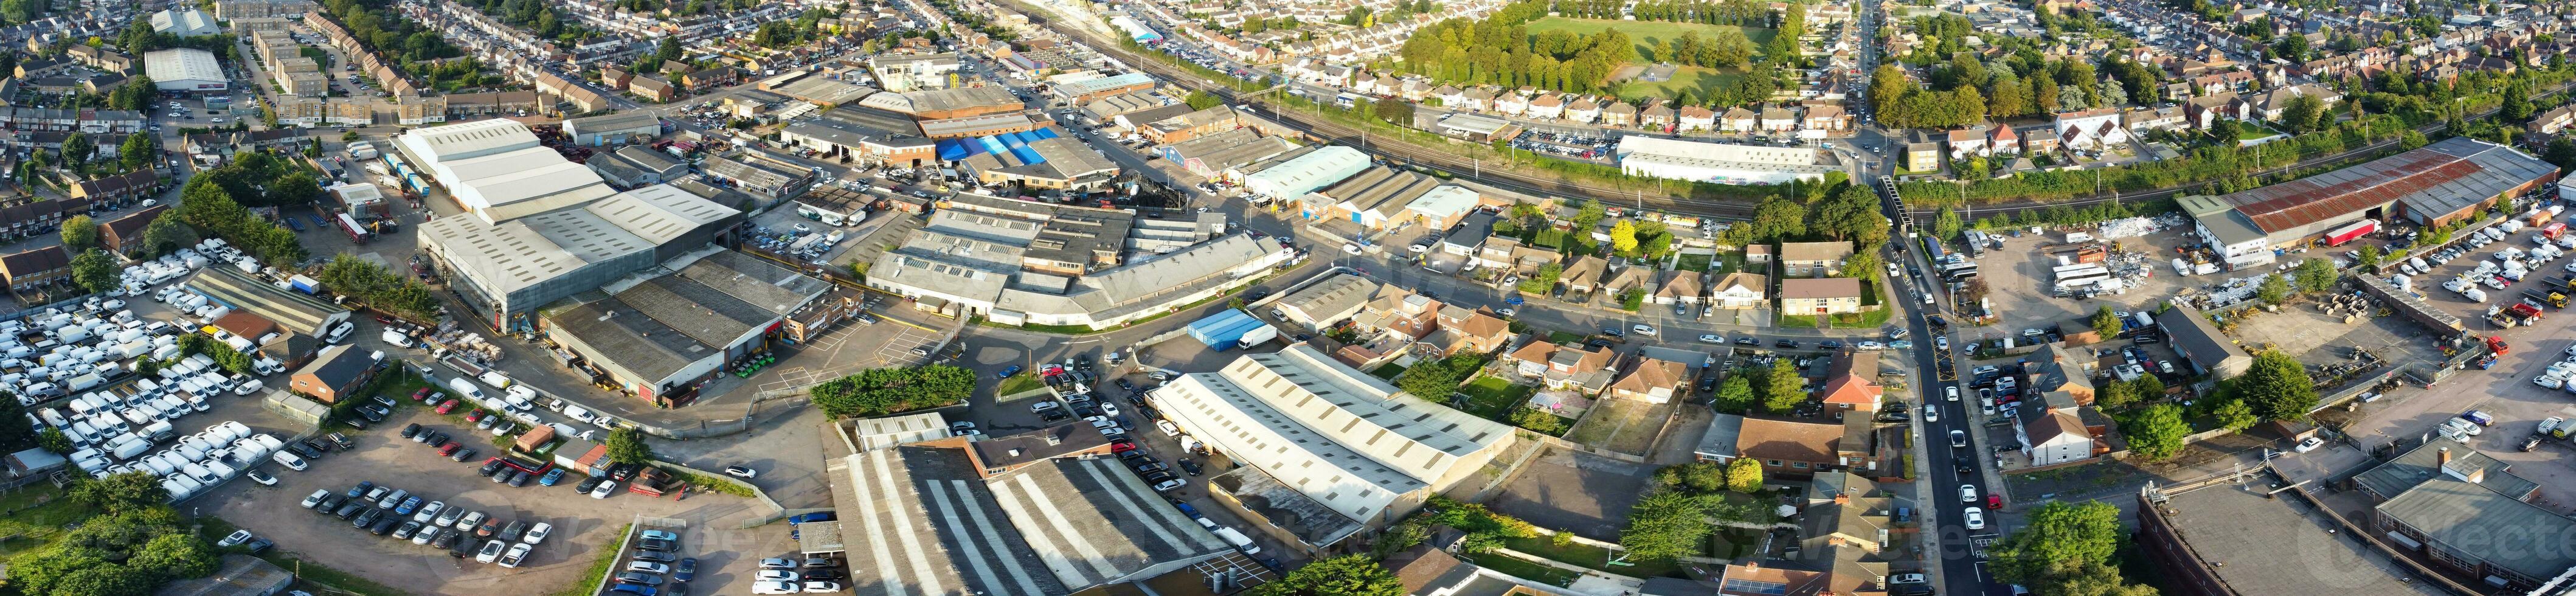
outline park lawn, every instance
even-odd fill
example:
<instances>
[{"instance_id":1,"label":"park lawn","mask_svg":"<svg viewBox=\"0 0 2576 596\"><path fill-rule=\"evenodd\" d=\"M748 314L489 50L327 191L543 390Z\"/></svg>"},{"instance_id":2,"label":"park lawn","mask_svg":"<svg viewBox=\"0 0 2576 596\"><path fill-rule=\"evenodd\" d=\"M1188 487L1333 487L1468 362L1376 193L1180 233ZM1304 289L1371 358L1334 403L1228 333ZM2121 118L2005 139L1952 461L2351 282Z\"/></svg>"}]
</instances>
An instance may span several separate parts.
<instances>
[{"instance_id":1,"label":"park lawn","mask_svg":"<svg viewBox=\"0 0 2576 596\"><path fill-rule=\"evenodd\" d=\"M1660 82L1630 81L1620 84L1619 91L1624 96L1634 96L1675 97L1677 92L1685 89L1690 90L1693 97L1707 98L1712 90L1737 86L1743 73L1740 67L1720 70L1694 66L1679 67L1671 78Z\"/></svg>"},{"instance_id":2,"label":"park lawn","mask_svg":"<svg viewBox=\"0 0 2576 596\"><path fill-rule=\"evenodd\" d=\"M1552 560L1620 575L1636 577L1684 577L1676 561L1628 561L1629 565L1611 565L1607 563L1613 551L1599 547L1578 543L1569 543L1561 547L1556 545L1550 537L1542 536L1530 538L1511 538L1505 540L1505 546L1515 551L1542 557Z\"/></svg>"},{"instance_id":3,"label":"park lawn","mask_svg":"<svg viewBox=\"0 0 2576 596\"><path fill-rule=\"evenodd\" d=\"M1636 49L1635 63L1650 64L1654 62L1653 50L1658 43L1678 40L1687 32L1697 31L1702 39L1713 39L1717 31L1728 28L1739 30L1752 43L1758 54L1777 34L1773 28L1690 23L1547 17L1527 23L1527 32L1533 35L1560 30L1580 35L1588 35L1614 27L1627 33Z\"/></svg>"},{"instance_id":4,"label":"park lawn","mask_svg":"<svg viewBox=\"0 0 2576 596\"><path fill-rule=\"evenodd\" d=\"M1506 421L1514 409L1525 403L1535 389L1510 383L1498 377L1484 376L1470 382L1460 388L1459 392L1468 396L1468 412L1491 420Z\"/></svg>"}]
</instances>

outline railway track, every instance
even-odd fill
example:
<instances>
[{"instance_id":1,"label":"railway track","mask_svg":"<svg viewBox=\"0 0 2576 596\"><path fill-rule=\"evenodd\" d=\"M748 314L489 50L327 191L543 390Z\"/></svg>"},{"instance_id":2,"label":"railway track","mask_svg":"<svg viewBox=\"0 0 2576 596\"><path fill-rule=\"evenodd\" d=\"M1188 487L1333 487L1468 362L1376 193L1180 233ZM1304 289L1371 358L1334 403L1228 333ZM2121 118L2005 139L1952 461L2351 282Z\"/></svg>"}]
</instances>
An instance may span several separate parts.
<instances>
[{"instance_id":1,"label":"railway track","mask_svg":"<svg viewBox=\"0 0 2576 596\"><path fill-rule=\"evenodd\" d=\"M1354 147L1365 147L1368 152L1435 167L1462 178L1490 186L1532 195L1579 197L1616 205L1630 205L1669 213L1749 220L1755 206L1741 202L1706 200L1587 186L1558 178L1534 176L1515 171L1484 169L1479 162L1440 150L1400 140L1383 142L1363 134L1360 129L1316 115L1278 109L1276 103L1216 82L1152 56L1138 55L1116 41L1103 39L1079 27L1063 26L1039 11L1022 10L1029 18L1062 34L1080 38L1097 49L1189 89L1211 93L1234 105L1254 108L1260 114L1303 130L1309 137ZM2064 200L1976 206L1980 214L2035 211L2060 206L2079 208L2120 201L2157 200L2197 193L2217 183L2213 180L2156 190L2127 193L2116 192L2073 197ZM2247 174L2251 177L2267 176L2349 159L2398 145L2401 139L2391 139L2353 149ZM2414 129L2428 136L2443 130L2447 125L2437 122ZM1910 214L1923 220L1937 216L1939 209L1913 209ZM2534 99L2564 92L2576 82L2533 95ZM2501 108L2483 111L2470 120L2493 117ZM1875 174L1865 174L1854 178L1873 178Z\"/></svg>"}]
</instances>

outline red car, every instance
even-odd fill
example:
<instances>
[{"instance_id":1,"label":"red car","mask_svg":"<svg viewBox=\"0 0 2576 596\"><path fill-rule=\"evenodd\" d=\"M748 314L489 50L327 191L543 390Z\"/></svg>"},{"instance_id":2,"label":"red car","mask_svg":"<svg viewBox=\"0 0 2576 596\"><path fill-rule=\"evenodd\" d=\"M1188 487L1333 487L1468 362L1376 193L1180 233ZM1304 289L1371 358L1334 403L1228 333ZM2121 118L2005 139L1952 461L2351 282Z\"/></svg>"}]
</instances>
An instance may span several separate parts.
<instances>
[{"instance_id":1,"label":"red car","mask_svg":"<svg viewBox=\"0 0 2576 596\"><path fill-rule=\"evenodd\" d=\"M413 400L417 402L423 402L431 394L432 390L428 388L424 387L416 390L412 397Z\"/></svg>"},{"instance_id":2,"label":"red car","mask_svg":"<svg viewBox=\"0 0 2576 596\"><path fill-rule=\"evenodd\" d=\"M1120 453L1137 449L1135 443L1122 441L1111 443L1112 453Z\"/></svg>"},{"instance_id":3,"label":"red car","mask_svg":"<svg viewBox=\"0 0 2576 596\"><path fill-rule=\"evenodd\" d=\"M1991 509L2000 509L2002 505L2002 499L1999 494L1989 494L1986 500L1986 508Z\"/></svg>"},{"instance_id":4,"label":"red car","mask_svg":"<svg viewBox=\"0 0 2576 596\"><path fill-rule=\"evenodd\" d=\"M447 399L435 408L436 413L442 414L446 414L452 411L460 402L455 399Z\"/></svg>"},{"instance_id":5,"label":"red car","mask_svg":"<svg viewBox=\"0 0 2576 596\"><path fill-rule=\"evenodd\" d=\"M478 408L468 413L465 417L468 422L478 422L486 413L485 411Z\"/></svg>"},{"instance_id":6,"label":"red car","mask_svg":"<svg viewBox=\"0 0 2576 596\"><path fill-rule=\"evenodd\" d=\"M462 443L452 442L447 443L437 452L442 456L448 456L453 454L457 451L462 448Z\"/></svg>"}]
</instances>

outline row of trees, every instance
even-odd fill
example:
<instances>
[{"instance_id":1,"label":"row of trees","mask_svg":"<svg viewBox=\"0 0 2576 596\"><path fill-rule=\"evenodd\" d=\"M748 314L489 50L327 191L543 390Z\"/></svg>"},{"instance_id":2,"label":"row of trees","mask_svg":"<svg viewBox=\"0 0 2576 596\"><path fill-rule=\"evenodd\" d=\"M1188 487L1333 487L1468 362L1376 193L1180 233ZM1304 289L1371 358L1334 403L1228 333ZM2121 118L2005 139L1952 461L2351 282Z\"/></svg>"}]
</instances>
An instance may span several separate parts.
<instances>
[{"instance_id":1,"label":"row of trees","mask_svg":"<svg viewBox=\"0 0 2576 596\"><path fill-rule=\"evenodd\" d=\"M1508 5L1483 20L1449 19L1421 29L1401 48L1402 69L1446 83L1472 85L1531 86L1576 93L1603 91L1602 82L1618 66L1641 58L1630 35L1614 27L1587 36L1559 30L1531 35L1525 23L1546 15L1543 2L1528 1Z\"/></svg>"},{"instance_id":2,"label":"row of trees","mask_svg":"<svg viewBox=\"0 0 2576 596\"><path fill-rule=\"evenodd\" d=\"M533 31L538 37L569 43L575 43L598 36L598 31L590 30L546 3L535 0L466 0L465 4L506 23Z\"/></svg>"},{"instance_id":3,"label":"row of trees","mask_svg":"<svg viewBox=\"0 0 2576 596\"><path fill-rule=\"evenodd\" d=\"M437 298L430 288L417 280L389 270L384 266L374 262L360 259L344 252L336 255L316 273L316 279L342 294L350 296L373 308L415 320L436 320L440 308Z\"/></svg>"},{"instance_id":4,"label":"row of trees","mask_svg":"<svg viewBox=\"0 0 2576 596\"><path fill-rule=\"evenodd\" d=\"M234 199L235 195L208 173L200 173L185 186L179 208L171 212L201 235L219 237L262 262L273 264L294 264L302 261L309 255L294 232L275 223L254 216L248 209Z\"/></svg>"},{"instance_id":5,"label":"row of trees","mask_svg":"<svg viewBox=\"0 0 2576 596\"><path fill-rule=\"evenodd\" d=\"M960 404L972 395L976 379L972 371L951 365L935 364L920 367L874 369L820 383L811 389L812 401L828 414L837 418L866 417Z\"/></svg>"},{"instance_id":6,"label":"row of trees","mask_svg":"<svg viewBox=\"0 0 2576 596\"><path fill-rule=\"evenodd\" d=\"M1720 2L1673 0L1635 2L1631 10L1630 3L1616 0L1558 0L1551 8L1565 17L1617 20L1633 17L1636 21L1652 21L1744 26L1771 26L1772 13L1767 5L1751 0L1725 0Z\"/></svg>"},{"instance_id":7,"label":"row of trees","mask_svg":"<svg viewBox=\"0 0 2576 596\"><path fill-rule=\"evenodd\" d=\"M2214 144L2195 148L2186 157L2083 170L2022 172L2012 177L1961 182L1933 180L1900 183L1900 192L1913 204L1923 206L1950 206L2008 201L2044 201L2118 191L2129 192L2164 189L2199 183L2211 183L2210 192L2219 194L2261 186L2283 175L2256 179L2250 173L2291 164L2308 157L2338 153L2403 136L2400 148L2419 146L2426 140L2395 117L2374 113L2361 119L2341 122L2324 131L2250 147Z\"/></svg>"}]
</instances>

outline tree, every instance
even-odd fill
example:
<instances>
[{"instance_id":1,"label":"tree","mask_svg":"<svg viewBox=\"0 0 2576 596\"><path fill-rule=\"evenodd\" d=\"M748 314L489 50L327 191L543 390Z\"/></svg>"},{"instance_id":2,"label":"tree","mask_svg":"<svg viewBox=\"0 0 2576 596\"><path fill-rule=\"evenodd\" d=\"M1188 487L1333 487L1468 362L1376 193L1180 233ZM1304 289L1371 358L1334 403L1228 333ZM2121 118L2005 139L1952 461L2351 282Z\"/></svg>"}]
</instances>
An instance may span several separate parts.
<instances>
[{"instance_id":1,"label":"tree","mask_svg":"<svg viewBox=\"0 0 2576 596\"><path fill-rule=\"evenodd\" d=\"M37 442L40 447L59 455L68 455L75 450L75 446L68 436L59 429L48 426L37 434Z\"/></svg>"},{"instance_id":2,"label":"tree","mask_svg":"<svg viewBox=\"0 0 2576 596\"><path fill-rule=\"evenodd\" d=\"M2305 372L2302 364L2293 357L2278 350L2265 350L2256 354L2248 371L2235 379L2235 386L2243 399L2256 415L2265 420L2293 420L2305 417L2317 402L2316 388Z\"/></svg>"},{"instance_id":3,"label":"tree","mask_svg":"<svg viewBox=\"0 0 2576 596\"><path fill-rule=\"evenodd\" d=\"M2319 119L2327 114L2321 99L2312 95L2300 95L2291 99L2284 109L2280 121L2293 134L2305 133L2319 128Z\"/></svg>"},{"instance_id":4,"label":"tree","mask_svg":"<svg viewBox=\"0 0 2576 596\"><path fill-rule=\"evenodd\" d=\"M1610 236L1613 250L1622 255L1634 255L1639 247L1636 227L1633 221L1624 218L1614 223Z\"/></svg>"},{"instance_id":5,"label":"tree","mask_svg":"<svg viewBox=\"0 0 2576 596\"><path fill-rule=\"evenodd\" d=\"M129 135L119 148L118 153L120 162L126 170L136 170L151 166L158 154L158 141L148 133L137 132Z\"/></svg>"},{"instance_id":6,"label":"tree","mask_svg":"<svg viewBox=\"0 0 2576 596\"><path fill-rule=\"evenodd\" d=\"M1749 226L1753 241L1769 241L1790 238L1808 233L1807 210L1796 203L1775 195L1758 204Z\"/></svg>"},{"instance_id":7,"label":"tree","mask_svg":"<svg viewBox=\"0 0 2576 596\"><path fill-rule=\"evenodd\" d=\"M2318 293L2331 290L2337 278L2338 273L2331 262L2322 258L2311 257L2303 260L2297 267L2294 273L2295 287L2302 293Z\"/></svg>"},{"instance_id":8,"label":"tree","mask_svg":"<svg viewBox=\"0 0 2576 596\"><path fill-rule=\"evenodd\" d=\"M1596 201L1582 201L1571 221L1575 235L1579 237L1588 236L1602 218L1606 217L1606 207Z\"/></svg>"},{"instance_id":9,"label":"tree","mask_svg":"<svg viewBox=\"0 0 2576 596\"><path fill-rule=\"evenodd\" d=\"M2166 387L2162 381L2154 375L2143 375L2138 379L2125 384L2138 399L2149 400L2160 399L2165 393Z\"/></svg>"},{"instance_id":10,"label":"tree","mask_svg":"<svg viewBox=\"0 0 2576 596\"><path fill-rule=\"evenodd\" d=\"M1442 402L1482 366L1483 360L1478 355L1462 353L1458 355L1440 359L1422 361L1407 369L1395 379L1395 385L1418 398Z\"/></svg>"},{"instance_id":11,"label":"tree","mask_svg":"<svg viewBox=\"0 0 2576 596\"><path fill-rule=\"evenodd\" d=\"M98 508L111 514L131 512L162 505L168 500L168 493L162 487L158 478L148 471L139 471L111 475L103 478L75 480L67 493L70 498Z\"/></svg>"},{"instance_id":12,"label":"tree","mask_svg":"<svg viewBox=\"0 0 2576 596\"><path fill-rule=\"evenodd\" d=\"M1938 240L1946 240L1957 238L1963 229L1960 214L1953 208L1944 206L1939 213L1934 224L1934 237Z\"/></svg>"},{"instance_id":13,"label":"tree","mask_svg":"<svg viewBox=\"0 0 2576 596\"><path fill-rule=\"evenodd\" d=\"M164 212L147 225L143 233L141 244L142 258L155 258L173 251L180 247L193 245L199 241L194 230L190 229L177 212Z\"/></svg>"},{"instance_id":14,"label":"tree","mask_svg":"<svg viewBox=\"0 0 2576 596\"><path fill-rule=\"evenodd\" d=\"M2027 585L2037 584L2060 566L2109 561L2125 535L2119 520L2119 509L2102 501L2089 501L2078 504L2054 500L2032 510L2027 516L2027 526L1995 543L1988 551L1991 571L2000 579L2008 583Z\"/></svg>"},{"instance_id":15,"label":"tree","mask_svg":"<svg viewBox=\"0 0 2576 596\"><path fill-rule=\"evenodd\" d=\"M1808 396L1802 385L1802 379L1791 359L1784 358L1775 361L1772 367L1765 376L1764 409L1770 413L1777 414L1786 413L1808 400Z\"/></svg>"},{"instance_id":16,"label":"tree","mask_svg":"<svg viewBox=\"0 0 2576 596\"><path fill-rule=\"evenodd\" d=\"M84 251L98 246L100 236L97 223L88 215L76 215L66 219L62 224L58 234L65 250L76 252Z\"/></svg>"},{"instance_id":17,"label":"tree","mask_svg":"<svg viewBox=\"0 0 2576 596\"><path fill-rule=\"evenodd\" d=\"M218 568L218 556L210 545L193 535L182 532L171 532L153 538L136 551L126 563L130 569L156 571L167 578L201 577L213 574Z\"/></svg>"},{"instance_id":18,"label":"tree","mask_svg":"<svg viewBox=\"0 0 2576 596\"><path fill-rule=\"evenodd\" d=\"M2184 421L2181 406L2167 403L2150 406L2132 416L2121 425L2122 432L2128 437L2132 451L2150 461L2165 461L2178 454L2185 445L2185 439L2192 431Z\"/></svg>"},{"instance_id":19,"label":"tree","mask_svg":"<svg viewBox=\"0 0 2576 596\"><path fill-rule=\"evenodd\" d=\"M1695 556L1701 552L1701 541L1712 528L1704 519L1708 510L1702 497L1677 490L1657 490L1646 495L1635 504L1629 514L1629 525L1621 532L1620 543L1632 558L1642 560L1670 560L1685 556Z\"/></svg>"},{"instance_id":20,"label":"tree","mask_svg":"<svg viewBox=\"0 0 2576 596\"><path fill-rule=\"evenodd\" d=\"M639 429L621 428L613 430L606 441L607 455L612 462L626 464L647 464L656 460L652 447L645 442L643 433Z\"/></svg>"},{"instance_id":21,"label":"tree","mask_svg":"<svg viewBox=\"0 0 2576 596\"><path fill-rule=\"evenodd\" d=\"M2260 419L2242 399L2228 399L2212 410L2212 415L2219 427L2231 430L2243 430L2259 423Z\"/></svg>"},{"instance_id":22,"label":"tree","mask_svg":"<svg viewBox=\"0 0 2576 596\"><path fill-rule=\"evenodd\" d=\"M77 167L86 165L91 158L95 156L96 144L85 134L76 132L67 136L62 142L63 156L67 164Z\"/></svg>"},{"instance_id":23,"label":"tree","mask_svg":"<svg viewBox=\"0 0 2576 596\"><path fill-rule=\"evenodd\" d=\"M1414 105L1398 97L1387 97L1374 100L1372 114L1378 119L1404 126L1411 126L1414 120Z\"/></svg>"},{"instance_id":24,"label":"tree","mask_svg":"<svg viewBox=\"0 0 2576 596\"><path fill-rule=\"evenodd\" d=\"M2257 288L2257 298L2268 304L2277 305L2286 300L2293 290L2293 286L2288 280L2287 276L2279 274L2267 275Z\"/></svg>"},{"instance_id":25,"label":"tree","mask_svg":"<svg viewBox=\"0 0 2576 596\"><path fill-rule=\"evenodd\" d=\"M2375 244L2364 244L2358 251L2356 257L2357 265L2367 268L2376 266L2383 257L2383 251Z\"/></svg>"},{"instance_id":26,"label":"tree","mask_svg":"<svg viewBox=\"0 0 2576 596\"><path fill-rule=\"evenodd\" d=\"M2117 337L2123 328L2123 322L2109 305L2103 305L2091 316L2090 325L2104 341Z\"/></svg>"},{"instance_id":27,"label":"tree","mask_svg":"<svg viewBox=\"0 0 2576 596\"><path fill-rule=\"evenodd\" d=\"M1203 110L1224 104L1222 99L1212 94L1202 90L1193 90L1186 97L1185 102L1192 110Z\"/></svg>"},{"instance_id":28,"label":"tree","mask_svg":"<svg viewBox=\"0 0 2576 596\"><path fill-rule=\"evenodd\" d=\"M1539 408L1523 406L1515 410L1511 417L1511 422L1516 426L1543 434L1560 435L1567 429L1563 419L1551 412Z\"/></svg>"},{"instance_id":29,"label":"tree","mask_svg":"<svg viewBox=\"0 0 2576 596\"><path fill-rule=\"evenodd\" d=\"M977 379L972 371L951 365L939 364L919 367L871 369L818 384L812 389L813 402L827 414L839 418L871 416L945 406L961 403L972 394Z\"/></svg>"},{"instance_id":30,"label":"tree","mask_svg":"<svg viewBox=\"0 0 2576 596\"><path fill-rule=\"evenodd\" d=\"M1392 573L1366 555L1352 554L1318 561L1290 572L1278 580L1256 586L1249 592L1249 596L1404 596L1404 586Z\"/></svg>"},{"instance_id":31,"label":"tree","mask_svg":"<svg viewBox=\"0 0 2576 596\"><path fill-rule=\"evenodd\" d=\"M2103 408L2110 409L2120 409L2136 402L2138 398L2130 385L2115 382L2106 384L2097 390L2095 399L2097 404Z\"/></svg>"},{"instance_id":32,"label":"tree","mask_svg":"<svg viewBox=\"0 0 2576 596\"><path fill-rule=\"evenodd\" d=\"M74 282L86 291L92 293L103 292L118 285L119 275L117 258L103 250L93 248L74 257L71 264Z\"/></svg>"},{"instance_id":33,"label":"tree","mask_svg":"<svg viewBox=\"0 0 2576 596\"><path fill-rule=\"evenodd\" d=\"M1729 462L1725 470L1726 489L1733 492L1751 494L1759 491L1763 484L1763 469L1759 462L1753 458L1738 458Z\"/></svg>"},{"instance_id":34,"label":"tree","mask_svg":"<svg viewBox=\"0 0 2576 596\"><path fill-rule=\"evenodd\" d=\"M1718 412L1741 415L1748 412L1755 402L1756 398L1749 374L1734 374L1722 383L1715 395L1712 406Z\"/></svg>"}]
</instances>

